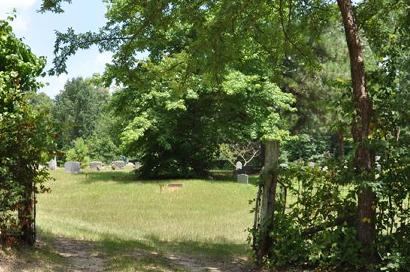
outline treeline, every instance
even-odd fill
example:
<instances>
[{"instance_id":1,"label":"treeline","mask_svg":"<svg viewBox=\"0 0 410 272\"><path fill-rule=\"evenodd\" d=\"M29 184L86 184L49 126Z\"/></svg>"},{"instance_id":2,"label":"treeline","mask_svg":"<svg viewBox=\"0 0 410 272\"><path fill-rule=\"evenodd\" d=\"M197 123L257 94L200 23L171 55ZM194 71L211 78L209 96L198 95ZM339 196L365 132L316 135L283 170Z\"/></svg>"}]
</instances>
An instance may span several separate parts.
<instances>
[{"instance_id":1,"label":"treeline","mask_svg":"<svg viewBox=\"0 0 410 272\"><path fill-rule=\"evenodd\" d=\"M80 161L84 167L92 160L101 161L105 163L110 163L114 160L119 159L120 153L119 147L118 128L117 118L113 115L110 109L111 95L108 88L104 87L102 82L100 76L96 75L90 78L74 78L67 81L64 88L53 100L44 93L34 94L30 99L30 103L37 109L46 113L52 126L52 133L54 140L55 155L61 164L68 160Z\"/></svg>"}]
</instances>

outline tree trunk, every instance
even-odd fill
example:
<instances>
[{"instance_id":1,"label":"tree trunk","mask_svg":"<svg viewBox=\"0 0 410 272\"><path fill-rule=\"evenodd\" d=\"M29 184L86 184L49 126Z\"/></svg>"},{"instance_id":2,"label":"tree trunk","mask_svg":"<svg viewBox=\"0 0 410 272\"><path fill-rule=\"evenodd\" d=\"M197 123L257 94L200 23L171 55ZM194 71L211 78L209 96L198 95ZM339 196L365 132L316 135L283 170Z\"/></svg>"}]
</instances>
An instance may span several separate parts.
<instances>
[{"instance_id":1,"label":"tree trunk","mask_svg":"<svg viewBox=\"0 0 410 272\"><path fill-rule=\"evenodd\" d=\"M259 241L256 253L257 263L262 264L264 257L268 255L270 249L272 244L272 239L268 236L274 225L274 220L275 200L277 183L278 173L279 142L275 141L267 141L265 144L265 158L264 165L261 176L263 189L261 193L261 205L260 209L259 232Z\"/></svg>"},{"instance_id":2,"label":"tree trunk","mask_svg":"<svg viewBox=\"0 0 410 272\"><path fill-rule=\"evenodd\" d=\"M352 127L352 131L353 139L357 147L354 164L358 175L365 176L371 172L374 164L374 156L368 147L367 142L370 131L370 123L372 111L372 107L366 87L363 50L353 12L352 4L351 0L337 0L342 17L350 59L351 72L353 95L353 100L356 112L356 116L353 118ZM362 255L366 260L369 265L376 262L375 238L376 234L375 230L376 208L376 195L369 187L364 184L358 191L358 220L357 229L358 239L362 246Z\"/></svg>"},{"instance_id":3,"label":"tree trunk","mask_svg":"<svg viewBox=\"0 0 410 272\"><path fill-rule=\"evenodd\" d=\"M35 228L35 201L34 192L32 186L26 186L24 196L24 200L21 204L21 206L18 211L18 215L21 229L20 241L26 245L33 246L35 242L36 237Z\"/></svg>"}]
</instances>

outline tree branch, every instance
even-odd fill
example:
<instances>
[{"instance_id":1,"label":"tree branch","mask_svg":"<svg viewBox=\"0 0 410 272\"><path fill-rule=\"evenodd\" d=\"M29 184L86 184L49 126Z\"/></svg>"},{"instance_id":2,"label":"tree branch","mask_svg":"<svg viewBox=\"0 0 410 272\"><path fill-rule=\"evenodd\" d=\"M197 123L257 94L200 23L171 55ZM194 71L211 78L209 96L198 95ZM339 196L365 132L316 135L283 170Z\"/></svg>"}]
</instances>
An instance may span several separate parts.
<instances>
[{"instance_id":1,"label":"tree branch","mask_svg":"<svg viewBox=\"0 0 410 272\"><path fill-rule=\"evenodd\" d=\"M355 216L351 215L337 218L333 221L330 222L326 222L320 225L309 228L302 231L302 236L306 238L312 236L317 233L333 227L340 226L344 224L350 225L354 225L355 220Z\"/></svg>"}]
</instances>

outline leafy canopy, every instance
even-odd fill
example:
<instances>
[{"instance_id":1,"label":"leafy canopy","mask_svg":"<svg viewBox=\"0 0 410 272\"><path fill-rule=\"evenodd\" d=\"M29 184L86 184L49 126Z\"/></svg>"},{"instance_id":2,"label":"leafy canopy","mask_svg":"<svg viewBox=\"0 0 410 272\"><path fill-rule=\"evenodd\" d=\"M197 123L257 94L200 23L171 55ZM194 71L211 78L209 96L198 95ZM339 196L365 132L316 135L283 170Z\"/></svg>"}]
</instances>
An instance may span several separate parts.
<instances>
[{"instance_id":1,"label":"leafy canopy","mask_svg":"<svg viewBox=\"0 0 410 272\"><path fill-rule=\"evenodd\" d=\"M49 135L49 124L43 119L44 115L33 108L29 99L40 85L36 78L41 75L45 62L43 58L36 57L26 45L15 36L8 21L0 20L0 158L0 242L12 243L18 239L33 245L35 239L33 207L33 194L46 190L43 184L48 178L48 172L38 167L48 156L48 147L52 144Z\"/></svg>"}]
</instances>

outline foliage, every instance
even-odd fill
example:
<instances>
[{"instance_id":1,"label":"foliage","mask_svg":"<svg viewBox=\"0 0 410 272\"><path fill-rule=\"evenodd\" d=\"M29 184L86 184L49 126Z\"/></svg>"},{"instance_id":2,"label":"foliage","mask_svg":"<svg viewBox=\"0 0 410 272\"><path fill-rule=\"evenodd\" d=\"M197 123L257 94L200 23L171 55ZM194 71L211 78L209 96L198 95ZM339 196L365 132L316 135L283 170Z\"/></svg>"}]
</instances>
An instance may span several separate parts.
<instances>
[{"instance_id":1,"label":"foliage","mask_svg":"<svg viewBox=\"0 0 410 272\"><path fill-rule=\"evenodd\" d=\"M109 137L105 137L105 135L96 133L87 140L87 145L89 149L89 157L93 160L101 161L108 164L113 161L118 159L120 153L118 146L114 144L114 143Z\"/></svg>"},{"instance_id":2,"label":"foliage","mask_svg":"<svg viewBox=\"0 0 410 272\"><path fill-rule=\"evenodd\" d=\"M45 64L44 59L36 57L26 45L14 35L8 21L0 20L0 159L0 241L10 245L19 240L32 245L35 240L35 194L46 190L43 184L49 178L47 170L42 170L39 166L47 156L47 148L51 143L49 135L49 125L44 119L44 114L40 111L35 110L30 103L30 98L40 85L35 79L40 75Z\"/></svg>"},{"instance_id":3,"label":"foliage","mask_svg":"<svg viewBox=\"0 0 410 272\"><path fill-rule=\"evenodd\" d=\"M110 163L115 160L117 160L121 153L119 147L120 146L119 131L121 131L120 127L120 123L117 117L114 116L113 112L109 109L105 109L101 115L99 119L95 129L93 133L90 137L86 139L86 143L89 148L89 156L92 160L96 160L101 161L106 163Z\"/></svg>"},{"instance_id":4,"label":"foliage","mask_svg":"<svg viewBox=\"0 0 410 272\"><path fill-rule=\"evenodd\" d=\"M247 75L234 71L228 74L220 85L214 85L204 76L187 74L186 54L181 54L172 58L170 57L157 64L149 61L139 66L133 77L124 82L124 86L130 86L118 92L114 96L113 102L118 116L122 116L125 127L122 134L123 148L129 155L139 157L142 163L141 174L145 177L157 177L204 176L209 168L213 159L218 151L218 145L224 141L246 139L276 138L286 136L287 132L278 128L282 125L280 116L282 112L292 110L290 105L293 101L292 96L284 93L265 78L259 76ZM175 78L186 78L178 83Z\"/></svg>"},{"instance_id":5,"label":"foliage","mask_svg":"<svg viewBox=\"0 0 410 272\"><path fill-rule=\"evenodd\" d=\"M54 106L54 101L46 94L42 92L38 93L30 93L28 96L29 103L34 107L34 109L40 112L44 112L46 115L50 115L52 110Z\"/></svg>"},{"instance_id":6,"label":"foliage","mask_svg":"<svg viewBox=\"0 0 410 272\"><path fill-rule=\"evenodd\" d=\"M67 152L66 157L68 161L76 161L80 162L82 168L87 167L91 158L88 157L89 151L88 147L85 142L82 138L78 138L74 141L74 145L73 148L69 149Z\"/></svg>"},{"instance_id":7,"label":"foliage","mask_svg":"<svg viewBox=\"0 0 410 272\"><path fill-rule=\"evenodd\" d=\"M62 150L70 148L72 143L78 137L87 138L91 136L97 127L104 112L105 107L107 107L109 99L109 94L107 89L101 86L97 81L92 78L88 79L76 78L66 82L63 90L56 96L52 114L55 124L55 128L58 136L57 140L58 148Z\"/></svg>"},{"instance_id":8,"label":"foliage","mask_svg":"<svg viewBox=\"0 0 410 272\"><path fill-rule=\"evenodd\" d=\"M297 160L310 161L314 162L324 157L326 153L329 153L330 149L330 141L329 137L324 136L320 135L313 137L308 134L299 134L296 138L288 140L284 145L283 150L282 157L286 158L286 161L292 162Z\"/></svg>"},{"instance_id":9,"label":"foliage","mask_svg":"<svg viewBox=\"0 0 410 272\"><path fill-rule=\"evenodd\" d=\"M87 156L94 160L99 160L108 163L116 159L119 155L119 135L117 126L117 118L114 117L109 107L111 96L108 91L103 85L102 78L98 75L94 75L93 77L84 79L82 78L77 78L67 81L63 91L55 97L55 102L52 107L52 113L57 140L58 150L65 151L71 148L75 149L73 143L79 138L84 139L88 152L90 152L79 157ZM70 157L76 157L76 155L71 154Z\"/></svg>"},{"instance_id":10,"label":"foliage","mask_svg":"<svg viewBox=\"0 0 410 272\"><path fill-rule=\"evenodd\" d=\"M325 267L335 269L357 269L360 265L360 258L358 254L360 246L357 241L354 225L355 211L355 187L336 182L338 178L338 171L332 167L331 161L327 161L328 166L316 164L312 165L300 161L286 165L282 170L279 182L279 189L277 195L277 206L274 216L275 228L271 230L270 236L272 240L271 250L266 260L266 264L277 267L300 266L307 264L313 267Z\"/></svg>"}]
</instances>

